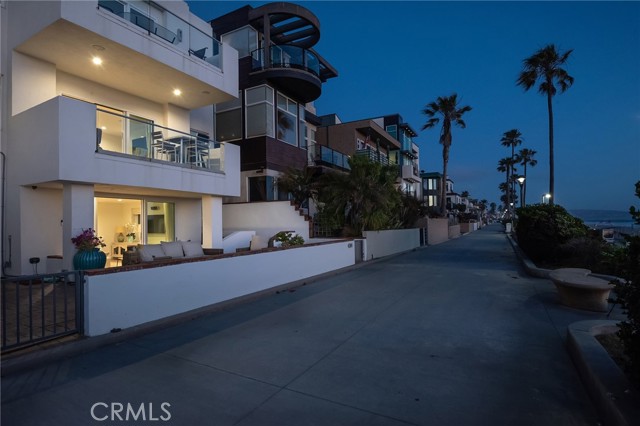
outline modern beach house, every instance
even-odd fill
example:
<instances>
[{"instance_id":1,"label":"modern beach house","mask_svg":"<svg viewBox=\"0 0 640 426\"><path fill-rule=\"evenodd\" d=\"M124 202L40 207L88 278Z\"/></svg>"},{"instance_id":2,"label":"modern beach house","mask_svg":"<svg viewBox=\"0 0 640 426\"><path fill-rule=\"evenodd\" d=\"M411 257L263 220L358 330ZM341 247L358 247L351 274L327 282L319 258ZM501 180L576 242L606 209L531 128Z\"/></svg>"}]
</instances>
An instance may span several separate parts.
<instances>
[{"instance_id":1,"label":"modern beach house","mask_svg":"<svg viewBox=\"0 0 640 426\"><path fill-rule=\"evenodd\" d=\"M347 159L351 156L365 156L375 163L398 166L398 186L404 193L420 199L422 193L420 184L421 180L419 172L419 148L412 139L418 135L398 114L346 122L342 122L335 113L319 117L321 124L317 129L316 138L317 147L316 164L341 169L347 169Z\"/></svg>"},{"instance_id":2,"label":"modern beach house","mask_svg":"<svg viewBox=\"0 0 640 426\"><path fill-rule=\"evenodd\" d=\"M34 268L71 270L75 249L70 239L86 228L95 228L106 244L107 266L116 264L127 245L189 239L206 247L222 246L222 198L240 196L240 147L216 138L212 105L238 103L238 51L228 43L215 38L211 26L190 12L187 3L179 1L154 1L87 0L83 1L2 2L0 67L2 74L1 94L2 132L0 139L3 172L2 187L3 200L1 237L3 275L33 274ZM298 115L297 108L284 112Z\"/></svg>"},{"instance_id":3,"label":"modern beach house","mask_svg":"<svg viewBox=\"0 0 640 426\"><path fill-rule=\"evenodd\" d=\"M239 86L236 99L216 105L216 140L238 145L241 152L241 192L239 197L224 199L230 202L255 202L287 199L287 195L278 191L276 182L279 175L290 168L302 169L307 164L309 155L314 152L315 134L318 123L313 102L321 95L323 83L337 76L337 71L313 48L320 38L320 24L317 17L307 9L297 4L278 2L256 8L246 6L210 21L213 31L223 43L228 44L238 51L239 61Z\"/></svg>"}]
</instances>

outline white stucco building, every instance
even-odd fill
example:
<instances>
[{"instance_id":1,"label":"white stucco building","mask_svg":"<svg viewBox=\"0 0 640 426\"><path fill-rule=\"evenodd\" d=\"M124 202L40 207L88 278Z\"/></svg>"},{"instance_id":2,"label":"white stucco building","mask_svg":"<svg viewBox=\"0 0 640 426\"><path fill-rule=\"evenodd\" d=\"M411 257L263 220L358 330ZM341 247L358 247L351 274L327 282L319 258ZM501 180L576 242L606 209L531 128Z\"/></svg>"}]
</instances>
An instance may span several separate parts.
<instances>
[{"instance_id":1,"label":"white stucco building","mask_svg":"<svg viewBox=\"0 0 640 426\"><path fill-rule=\"evenodd\" d=\"M7 161L2 163L3 224L1 231L3 276L33 273L29 258L40 257L39 271L44 273L47 256L62 255L62 269L71 269L75 249L70 239L86 228L95 228L107 245L108 267L126 245L178 239L201 242L206 248L222 246L222 197L240 195L240 147L215 141L213 105L234 99L238 93L238 51L213 39L211 26L189 12L187 3L179 1L85 1L1 1L0 14L1 119L0 149Z\"/></svg>"}]
</instances>

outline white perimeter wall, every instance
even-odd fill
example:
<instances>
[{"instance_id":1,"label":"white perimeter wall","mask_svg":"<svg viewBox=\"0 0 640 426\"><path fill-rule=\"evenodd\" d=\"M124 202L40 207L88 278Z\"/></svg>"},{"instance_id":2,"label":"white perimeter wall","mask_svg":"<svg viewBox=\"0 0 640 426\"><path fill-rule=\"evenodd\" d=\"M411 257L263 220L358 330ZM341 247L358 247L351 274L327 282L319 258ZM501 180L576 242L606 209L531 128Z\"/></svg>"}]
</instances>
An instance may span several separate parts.
<instances>
[{"instance_id":1,"label":"white perimeter wall","mask_svg":"<svg viewBox=\"0 0 640 426\"><path fill-rule=\"evenodd\" d=\"M284 231L291 230L302 236L306 243L309 239L309 224L299 212L291 205L289 201L275 201L271 202L260 202L233 204L227 204L223 205L223 227L225 236L231 232L245 230L256 231L256 235L260 236L264 242L280 231Z\"/></svg>"},{"instance_id":2,"label":"white perimeter wall","mask_svg":"<svg viewBox=\"0 0 640 426\"><path fill-rule=\"evenodd\" d=\"M355 264L354 245L352 241L343 241L335 243L326 244L234 257L99 275L88 275L84 285L85 335L94 336L108 333L115 328L123 329L218 303L349 266Z\"/></svg>"},{"instance_id":3,"label":"white perimeter wall","mask_svg":"<svg viewBox=\"0 0 640 426\"><path fill-rule=\"evenodd\" d=\"M364 252L364 260L369 260L407 251L420 247L420 229L404 229L373 231L364 231L362 236L366 239L363 250Z\"/></svg>"}]
</instances>

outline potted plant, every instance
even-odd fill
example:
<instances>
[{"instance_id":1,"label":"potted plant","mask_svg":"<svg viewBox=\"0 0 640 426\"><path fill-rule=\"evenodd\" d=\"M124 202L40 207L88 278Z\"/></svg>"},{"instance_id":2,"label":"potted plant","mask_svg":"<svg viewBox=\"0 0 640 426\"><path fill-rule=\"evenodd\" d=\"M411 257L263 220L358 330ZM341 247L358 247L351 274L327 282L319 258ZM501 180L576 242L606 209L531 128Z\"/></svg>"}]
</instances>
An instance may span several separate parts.
<instances>
[{"instance_id":1,"label":"potted plant","mask_svg":"<svg viewBox=\"0 0 640 426\"><path fill-rule=\"evenodd\" d=\"M104 268L106 261L106 254L99 249L106 246L102 238L96 235L96 231L91 228L83 229L81 233L76 236L71 238L71 242L75 245L77 251L73 258L73 265L75 270L97 269Z\"/></svg>"}]
</instances>

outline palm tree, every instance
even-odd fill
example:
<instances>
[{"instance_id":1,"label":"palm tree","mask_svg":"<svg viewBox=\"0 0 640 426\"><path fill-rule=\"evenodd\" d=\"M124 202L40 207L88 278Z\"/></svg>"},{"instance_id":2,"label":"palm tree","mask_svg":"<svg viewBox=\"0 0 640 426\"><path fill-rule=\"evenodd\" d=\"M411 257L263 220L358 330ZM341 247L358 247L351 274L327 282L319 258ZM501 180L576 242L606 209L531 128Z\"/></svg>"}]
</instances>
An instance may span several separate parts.
<instances>
[{"instance_id":1,"label":"palm tree","mask_svg":"<svg viewBox=\"0 0 640 426\"><path fill-rule=\"evenodd\" d=\"M290 193L293 198L295 204L303 208L308 208L308 200L314 197L316 192L317 178L315 174L315 170L305 165L302 170L298 169L290 168L277 179L277 183L278 189Z\"/></svg>"},{"instance_id":2,"label":"palm tree","mask_svg":"<svg viewBox=\"0 0 640 426\"><path fill-rule=\"evenodd\" d=\"M521 132L517 129L511 129L503 134L503 136L501 139L501 144L506 147L511 147L511 159L513 160L511 163L511 180L507 174L507 182L511 182L510 183L512 187L509 193L513 192L513 187L514 181L515 171L513 166L517 163L515 156L515 146L522 144L522 136ZM510 194L507 194L508 199ZM509 198L507 202L509 203Z\"/></svg>"},{"instance_id":3,"label":"palm tree","mask_svg":"<svg viewBox=\"0 0 640 426\"><path fill-rule=\"evenodd\" d=\"M550 170L549 181L549 192L552 196L549 201L553 205L556 197L554 190L554 146L552 98L557 92L556 83L562 93L572 86L574 79L563 67L574 49L571 49L563 53L559 52L553 43L535 52L531 57L527 58L523 61L523 68L516 82L527 91L533 87L539 79L541 81L538 90L542 95L546 94L547 98L549 131L549 166Z\"/></svg>"},{"instance_id":4,"label":"palm tree","mask_svg":"<svg viewBox=\"0 0 640 426\"><path fill-rule=\"evenodd\" d=\"M512 184L512 175L515 171L515 167L516 161L513 157L506 157L499 160L497 170L500 172L506 172L506 180L499 185L500 190L505 192L504 198L505 204L505 209L509 211L509 214L511 214L511 202L515 203L515 199Z\"/></svg>"},{"instance_id":5,"label":"palm tree","mask_svg":"<svg viewBox=\"0 0 640 426\"><path fill-rule=\"evenodd\" d=\"M537 160L533 158L537 152L537 151L526 148L522 148L517 155L518 163L524 166L524 175L525 181L524 181L522 197L522 202L523 207L526 204L525 199L526 201L527 175L527 165L533 167L537 164Z\"/></svg>"},{"instance_id":6,"label":"palm tree","mask_svg":"<svg viewBox=\"0 0 640 426\"><path fill-rule=\"evenodd\" d=\"M458 107L457 93L453 93L450 97L438 97L437 100L426 105L422 112L429 118L422 128L422 130L432 128L443 119L439 142L443 147L443 172L440 198L441 214L442 217L446 216L446 195L447 169L449 157L449 152L452 142L451 124L452 124L464 129L467 126L462 117L465 113L473 109L469 106Z\"/></svg>"}]
</instances>

